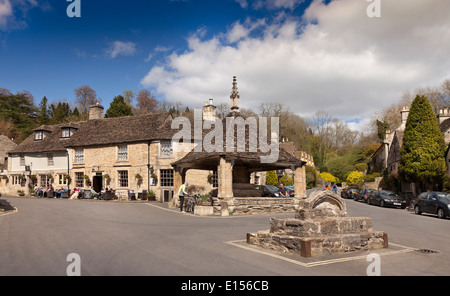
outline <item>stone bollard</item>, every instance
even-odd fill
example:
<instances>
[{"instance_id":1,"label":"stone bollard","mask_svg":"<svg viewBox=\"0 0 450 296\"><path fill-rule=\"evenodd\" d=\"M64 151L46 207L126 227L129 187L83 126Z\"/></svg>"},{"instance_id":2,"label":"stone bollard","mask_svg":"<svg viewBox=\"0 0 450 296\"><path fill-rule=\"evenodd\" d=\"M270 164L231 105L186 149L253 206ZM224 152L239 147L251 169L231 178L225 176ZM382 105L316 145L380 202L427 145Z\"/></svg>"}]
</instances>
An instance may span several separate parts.
<instances>
[{"instance_id":1,"label":"stone bollard","mask_svg":"<svg viewBox=\"0 0 450 296\"><path fill-rule=\"evenodd\" d=\"M221 210L220 212L221 216L229 216L228 203L227 201L222 201L220 202Z\"/></svg>"}]
</instances>

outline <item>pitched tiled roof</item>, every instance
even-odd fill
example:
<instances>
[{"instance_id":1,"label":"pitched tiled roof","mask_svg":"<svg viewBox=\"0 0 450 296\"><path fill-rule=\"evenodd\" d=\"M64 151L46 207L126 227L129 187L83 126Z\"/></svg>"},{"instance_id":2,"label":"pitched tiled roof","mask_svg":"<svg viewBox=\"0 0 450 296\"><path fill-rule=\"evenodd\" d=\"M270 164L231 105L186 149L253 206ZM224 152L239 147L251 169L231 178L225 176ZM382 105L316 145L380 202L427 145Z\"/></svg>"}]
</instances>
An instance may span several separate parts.
<instances>
[{"instance_id":1,"label":"pitched tiled roof","mask_svg":"<svg viewBox=\"0 0 450 296\"><path fill-rule=\"evenodd\" d=\"M113 118L95 119L73 123L67 123L55 125L48 125L39 127L34 131L43 130L48 132L46 136L43 140L34 140L34 133L28 137L14 149L9 153L35 153L65 151L67 147L82 147L86 146L138 142L154 140L170 140L175 131L170 129L170 124L172 117L169 113L156 113L143 115ZM70 138L62 138L62 128L71 127L77 129Z\"/></svg>"},{"instance_id":2,"label":"pitched tiled roof","mask_svg":"<svg viewBox=\"0 0 450 296\"><path fill-rule=\"evenodd\" d=\"M15 143L6 136L0 134L0 163L1 165L4 161L4 159L7 155L8 151L9 151L18 145L15 144Z\"/></svg>"},{"instance_id":3,"label":"pitched tiled roof","mask_svg":"<svg viewBox=\"0 0 450 296\"><path fill-rule=\"evenodd\" d=\"M256 134L251 132L248 125L245 126L245 135L243 139L240 139L244 145L244 151L238 153L237 144L238 136L237 127L234 125L234 138L232 142L233 149L228 149L234 152L227 152L227 127L226 118L231 117L242 117L239 111L232 111L222 121L223 132L222 147L222 151L217 151L209 152L204 150L205 143L203 143L202 151L192 151L190 152L182 158L172 163L172 166L176 166L203 169L214 169L218 166L218 158L223 157L230 160L234 160L235 164L240 163L246 165L250 165L252 169L267 170L265 169L283 168L291 166L300 166L306 163L288 152L282 147L278 146L279 153L276 163L261 163L261 157L272 155L273 151L265 152L261 152L258 134L258 130L256 130ZM255 137L258 146L255 152L249 150L249 146L250 140L250 136ZM205 139L205 135L211 130L203 129L203 139ZM268 144L270 144L270 139L268 139Z\"/></svg>"},{"instance_id":4,"label":"pitched tiled roof","mask_svg":"<svg viewBox=\"0 0 450 296\"><path fill-rule=\"evenodd\" d=\"M97 145L101 145L138 142L154 140L170 140L174 132L170 128L171 117L170 113L156 113L143 115L112 118L96 119L89 120L83 123L66 144L66 147L77 147Z\"/></svg>"},{"instance_id":5,"label":"pitched tiled roof","mask_svg":"<svg viewBox=\"0 0 450 296\"><path fill-rule=\"evenodd\" d=\"M65 151L65 146L64 146L68 139L61 137L62 133L62 125L45 125L37 128L33 131L45 131L46 135L44 139L40 140L35 140L35 132L29 136L23 141L13 149L9 152L10 154L21 153L39 153L52 152ZM82 125L81 121L77 126ZM72 125L75 127L75 124Z\"/></svg>"}]
</instances>

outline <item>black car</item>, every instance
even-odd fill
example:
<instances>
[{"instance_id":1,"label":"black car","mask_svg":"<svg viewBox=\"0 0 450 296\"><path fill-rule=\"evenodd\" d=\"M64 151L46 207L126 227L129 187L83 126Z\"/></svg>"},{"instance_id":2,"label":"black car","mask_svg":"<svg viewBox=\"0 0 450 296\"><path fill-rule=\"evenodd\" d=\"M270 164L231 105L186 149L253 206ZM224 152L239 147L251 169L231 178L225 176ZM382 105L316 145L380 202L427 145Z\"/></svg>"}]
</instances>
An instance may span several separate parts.
<instances>
[{"instance_id":1,"label":"black car","mask_svg":"<svg viewBox=\"0 0 450 296\"><path fill-rule=\"evenodd\" d=\"M367 202L367 198L368 194L375 192L375 189L369 189L365 188L367 189L362 189L358 191L353 194L353 198L355 201L359 201L361 200L365 202Z\"/></svg>"},{"instance_id":2,"label":"black car","mask_svg":"<svg viewBox=\"0 0 450 296\"><path fill-rule=\"evenodd\" d=\"M403 209L406 207L406 201L402 199L395 193L391 191L383 190L375 190L375 191L367 195L367 203L369 204L373 204L378 205L382 207L390 206L395 207L399 207Z\"/></svg>"},{"instance_id":3,"label":"black car","mask_svg":"<svg viewBox=\"0 0 450 296\"><path fill-rule=\"evenodd\" d=\"M279 188L275 186L271 185L260 185L262 186L258 186L261 190L261 195L264 197L279 197Z\"/></svg>"},{"instance_id":4,"label":"black car","mask_svg":"<svg viewBox=\"0 0 450 296\"><path fill-rule=\"evenodd\" d=\"M415 214L427 213L436 214L440 218L445 218L450 215L450 194L442 192L422 192L418 197L415 204L414 208Z\"/></svg>"},{"instance_id":5,"label":"black car","mask_svg":"<svg viewBox=\"0 0 450 296\"><path fill-rule=\"evenodd\" d=\"M355 193L359 191L359 189L354 187L348 187L342 190L341 191L341 197L343 198L347 198L352 199Z\"/></svg>"}]
</instances>

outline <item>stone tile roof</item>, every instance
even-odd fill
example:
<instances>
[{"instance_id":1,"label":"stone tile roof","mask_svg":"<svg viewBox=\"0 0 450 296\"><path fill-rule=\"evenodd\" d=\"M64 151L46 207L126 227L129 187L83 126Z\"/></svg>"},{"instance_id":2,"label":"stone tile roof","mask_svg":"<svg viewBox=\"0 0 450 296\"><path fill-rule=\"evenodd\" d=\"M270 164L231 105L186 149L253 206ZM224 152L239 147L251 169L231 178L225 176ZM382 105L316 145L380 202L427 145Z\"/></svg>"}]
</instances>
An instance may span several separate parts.
<instances>
[{"instance_id":1,"label":"stone tile roof","mask_svg":"<svg viewBox=\"0 0 450 296\"><path fill-rule=\"evenodd\" d=\"M140 115L114 118L94 119L84 122L65 145L67 147L77 147L126 143L139 142L155 140L170 140L174 132L170 128L170 124L172 117L169 113L156 113L154 114Z\"/></svg>"},{"instance_id":2,"label":"stone tile roof","mask_svg":"<svg viewBox=\"0 0 450 296\"><path fill-rule=\"evenodd\" d=\"M47 136L42 140L34 140L34 133L28 137L20 144L9 152L11 153L39 153L65 151L69 147L81 147L97 145L103 145L124 143L139 142L154 140L170 140L175 131L170 129L170 124L172 117L169 113L155 113L153 114L113 118L93 119L80 122L41 126L34 131L43 130L48 132ZM77 129L70 138L62 138L62 128L71 127Z\"/></svg>"},{"instance_id":3,"label":"stone tile roof","mask_svg":"<svg viewBox=\"0 0 450 296\"><path fill-rule=\"evenodd\" d=\"M4 135L0 135L0 164L4 163L4 159L7 155L8 151L9 151L18 145L15 143L6 136Z\"/></svg>"},{"instance_id":4,"label":"stone tile roof","mask_svg":"<svg viewBox=\"0 0 450 296\"><path fill-rule=\"evenodd\" d=\"M245 126L245 135L244 140L240 139L245 145L244 151L238 153L237 144L238 136L237 127L234 125L234 138L232 142L233 149L228 149L234 152L227 152L227 129L226 118L229 117L241 117L240 111L232 111L222 120L223 134L222 144L223 144L221 152L216 150L212 152L205 151L204 146L202 147L202 151L192 151L188 153L182 158L172 163L172 166L176 166L203 169L214 169L218 166L218 158L223 157L230 160L234 160L237 165L238 163L251 165L253 170L262 170L278 168L285 168L291 166L300 166L306 163L306 162L296 157L280 146L278 146L279 151L277 163L261 163L261 157L271 155L271 151L267 152L262 152L260 148L260 144L258 139L257 150L254 152L249 150L250 136L255 136L257 140L258 138L258 131L256 131L256 135L250 132L248 125ZM212 130L203 129L202 133L204 141L207 133ZM270 139L268 139L268 144L270 144Z\"/></svg>"}]
</instances>

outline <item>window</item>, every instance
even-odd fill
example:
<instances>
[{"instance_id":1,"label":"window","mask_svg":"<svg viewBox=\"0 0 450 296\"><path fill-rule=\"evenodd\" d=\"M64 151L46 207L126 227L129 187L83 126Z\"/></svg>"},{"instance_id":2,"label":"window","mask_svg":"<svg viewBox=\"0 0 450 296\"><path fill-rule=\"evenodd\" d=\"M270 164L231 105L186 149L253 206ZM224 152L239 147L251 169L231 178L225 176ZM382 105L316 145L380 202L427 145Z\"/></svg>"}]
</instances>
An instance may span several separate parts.
<instances>
[{"instance_id":1,"label":"window","mask_svg":"<svg viewBox=\"0 0 450 296\"><path fill-rule=\"evenodd\" d=\"M161 146L161 148L160 155L163 156L169 157L173 155L173 153L172 142L170 141L160 142Z\"/></svg>"},{"instance_id":2,"label":"window","mask_svg":"<svg viewBox=\"0 0 450 296\"><path fill-rule=\"evenodd\" d=\"M124 161L128 160L128 154L127 145L120 145L122 146L118 146L118 161Z\"/></svg>"},{"instance_id":3,"label":"window","mask_svg":"<svg viewBox=\"0 0 450 296\"><path fill-rule=\"evenodd\" d=\"M173 170L171 169L167 170L160 170L160 186L165 186L172 187L173 185Z\"/></svg>"},{"instance_id":4,"label":"window","mask_svg":"<svg viewBox=\"0 0 450 296\"><path fill-rule=\"evenodd\" d=\"M43 139L43 131L35 131L34 140L37 140L38 141Z\"/></svg>"},{"instance_id":5,"label":"window","mask_svg":"<svg viewBox=\"0 0 450 296\"><path fill-rule=\"evenodd\" d=\"M70 128L62 128L62 137L65 138L69 138L70 136Z\"/></svg>"},{"instance_id":6,"label":"window","mask_svg":"<svg viewBox=\"0 0 450 296\"><path fill-rule=\"evenodd\" d=\"M47 164L48 166L52 166L54 165L53 154L49 153L47 155Z\"/></svg>"},{"instance_id":7,"label":"window","mask_svg":"<svg viewBox=\"0 0 450 296\"><path fill-rule=\"evenodd\" d=\"M50 180L46 174L40 174L39 176L40 182L40 186L45 187L49 186L50 184Z\"/></svg>"},{"instance_id":8,"label":"window","mask_svg":"<svg viewBox=\"0 0 450 296\"><path fill-rule=\"evenodd\" d=\"M59 174L59 185L67 185L67 178L66 180L65 175L61 174Z\"/></svg>"},{"instance_id":9,"label":"window","mask_svg":"<svg viewBox=\"0 0 450 296\"><path fill-rule=\"evenodd\" d=\"M25 166L25 156L24 155L20 155L20 166Z\"/></svg>"},{"instance_id":10,"label":"window","mask_svg":"<svg viewBox=\"0 0 450 296\"><path fill-rule=\"evenodd\" d=\"M12 180L12 185L20 185L20 176L18 175L13 175L11 176Z\"/></svg>"},{"instance_id":11,"label":"window","mask_svg":"<svg viewBox=\"0 0 450 296\"><path fill-rule=\"evenodd\" d=\"M82 187L84 187L84 177L83 179L84 174L81 172L76 172L75 175L75 186L79 188Z\"/></svg>"},{"instance_id":12,"label":"window","mask_svg":"<svg viewBox=\"0 0 450 296\"><path fill-rule=\"evenodd\" d=\"M213 171L212 178L212 185L214 188L218 187L218 175L217 171Z\"/></svg>"},{"instance_id":13,"label":"window","mask_svg":"<svg viewBox=\"0 0 450 296\"><path fill-rule=\"evenodd\" d=\"M75 163L84 163L84 149L76 149L75 152Z\"/></svg>"},{"instance_id":14,"label":"window","mask_svg":"<svg viewBox=\"0 0 450 296\"><path fill-rule=\"evenodd\" d=\"M128 171L118 171L118 183L119 187L128 187Z\"/></svg>"}]
</instances>

